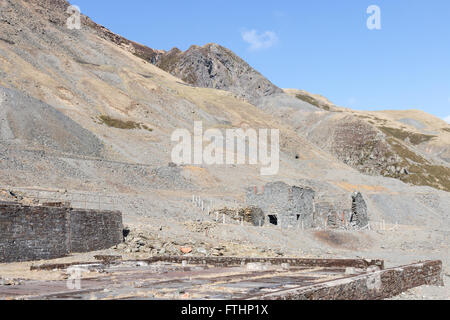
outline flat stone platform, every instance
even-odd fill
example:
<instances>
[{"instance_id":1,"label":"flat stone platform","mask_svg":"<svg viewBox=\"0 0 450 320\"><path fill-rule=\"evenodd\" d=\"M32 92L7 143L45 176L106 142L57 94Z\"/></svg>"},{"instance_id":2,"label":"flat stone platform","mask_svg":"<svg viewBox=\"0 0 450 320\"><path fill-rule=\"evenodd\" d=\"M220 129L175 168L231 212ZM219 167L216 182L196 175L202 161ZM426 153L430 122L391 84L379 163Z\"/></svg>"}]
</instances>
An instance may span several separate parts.
<instances>
[{"instance_id":1,"label":"flat stone platform","mask_svg":"<svg viewBox=\"0 0 450 320\"><path fill-rule=\"evenodd\" d=\"M155 257L147 260L131 261L114 260L118 257L102 257L100 262L36 265L30 268L36 272L62 272L66 275L65 279L49 281L33 280L20 280L18 285L0 286L0 299L157 299L187 299L241 300L264 299L325 300L356 299L382 299L395 296L413 287L424 285L442 285L442 263L438 261L430 261L384 270L383 260L343 259L236 258L218 257Z\"/></svg>"}]
</instances>

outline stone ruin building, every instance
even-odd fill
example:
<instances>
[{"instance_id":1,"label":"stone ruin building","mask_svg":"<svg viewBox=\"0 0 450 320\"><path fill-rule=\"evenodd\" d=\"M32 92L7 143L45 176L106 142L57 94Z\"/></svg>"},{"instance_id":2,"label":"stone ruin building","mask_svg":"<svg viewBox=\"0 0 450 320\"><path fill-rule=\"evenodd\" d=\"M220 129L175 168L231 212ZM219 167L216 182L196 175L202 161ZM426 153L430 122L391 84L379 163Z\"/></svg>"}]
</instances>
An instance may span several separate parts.
<instances>
[{"instance_id":1,"label":"stone ruin building","mask_svg":"<svg viewBox=\"0 0 450 320\"><path fill-rule=\"evenodd\" d=\"M309 188L290 186L282 182L268 183L260 193L254 188L248 188L246 197L247 205L261 208L266 217L266 222L283 227L297 227L310 228L314 227L314 203L315 191Z\"/></svg>"},{"instance_id":2,"label":"stone ruin building","mask_svg":"<svg viewBox=\"0 0 450 320\"><path fill-rule=\"evenodd\" d=\"M305 229L318 228L325 229L329 228L354 229L360 229L365 227L369 224L367 205L362 194L358 192L349 197L344 199L345 204L341 204L326 202L319 202L316 198L316 192L312 189L308 187L290 186L282 182L267 183L260 191L255 187L247 189L246 198L247 206L253 209L254 212L258 212L258 219L261 219L258 209L262 210L264 221L258 224L261 226L267 223L285 228L292 227Z\"/></svg>"}]
</instances>

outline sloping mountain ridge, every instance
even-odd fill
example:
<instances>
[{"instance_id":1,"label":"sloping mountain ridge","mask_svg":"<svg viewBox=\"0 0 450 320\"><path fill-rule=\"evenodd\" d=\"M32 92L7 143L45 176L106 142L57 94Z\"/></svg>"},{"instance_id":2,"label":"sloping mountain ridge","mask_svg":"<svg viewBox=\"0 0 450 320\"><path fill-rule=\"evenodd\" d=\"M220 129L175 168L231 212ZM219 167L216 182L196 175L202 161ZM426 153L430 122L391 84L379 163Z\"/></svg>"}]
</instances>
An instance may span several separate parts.
<instances>
[{"instance_id":1,"label":"sloping mountain ridge","mask_svg":"<svg viewBox=\"0 0 450 320\"><path fill-rule=\"evenodd\" d=\"M0 42L0 72L3 76L0 80L0 86L24 92L58 110L95 135L105 145L100 158L114 161L157 165L166 165L170 160L170 133L177 128L192 128L194 120L202 120L206 125L224 128L246 124L255 127L276 127L281 129L285 127L253 106L224 91L191 87L132 53L129 47L118 44L102 34L99 39L99 27L91 28L92 21L86 24L81 31L66 29L65 24L67 2L63 1L11 1L1 13L3 26L1 37L8 40ZM309 144L293 132L286 131L282 139L284 150L294 155L298 146L302 145L304 158L320 158L326 161L326 154ZM128 130L111 127L114 122L102 121L112 119L133 124ZM51 152L63 151L50 145L40 145ZM26 147L36 146L26 139L17 142ZM12 168L4 178L14 176ZM30 159L28 166L35 166ZM50 170L49 175L59 171ZM39 181L37 177L28 181Z\"/></svg>"},{"instance_id":2,"label":"sloping mountain ridge","mask_svg":"<svg viewBox=\"0 0 450 320\"><path fill-rule=\"evenodd\" d=\"M446 124L441 122L438 135L430 135L411 128L404 130L404 124L391 118L387 121L371 114L337 107L324 97L297 90L287 90L286 93L317 109L296 105L296 101L288 100L275 86L229 50L215 44L208 44L202 47L193 46L183 53L176 48L159 55L154 64L186 82L196 86L221 89L232 92L268 112L281 118L285 118L304 135L318 146L334 154L342 161L363 173L395 178L411 184L431 186L440 189L450 191L450 169L446 160L450 151L450 136L445 129ZM333 116L333 122L325 121L313 111L342 112L345 115ZM291 111L296 113L294 117L285 117ZM405 112L404 119L408 119L408 112ZM315 134L311 133L310 128L315 128ZM430 148L436 151L430 153ZM319 122L318 127L313 124Z\"/></svg>"},{"instance_id":3,"label":"sloping mountain ridge","mask_svg":"<svg viewBox=\"0 0 450 320\"><path fill-rule=\"evenodd\" d=\"M439 130L437 134L431 135L411 127L404 129L404 123L384 116L361 112L356 112L347 108L341 108L336 106L323 96L313 95L301 90L286 90L285 93L317 109L296 105L296 101L289 100L277 88L229 50L215 44L208 44L202 47L193 46L184 53L175 48L158 56L154 64L186 82L196 86L223 89L234 93L266 111L281 118L285 118L304 136L321 148L335 155L343 162L366 174L397 178L407 183L430 186L440 189L450 191L450 169L446 160L450 151L450 136L445 129L446 124L442 121L438 127L430 128ZM319 110L326 112L339 112L344 114L330 117L326 115L319 116L314 112ZM405 111L403 120L408 118L409 111ZM292 112L296 112L294 117L285 116ZM324 117L333 121L323 121ZM306 113L302 111L308 111L313 113ZM314 132L309 131L314 127ZM319 125L313 125L317 121Z\"/></svg>"},{"instance_id":4,"label":"sloping mountain ridge","mask_svg":"<svg viewBox=\"0 0 450 320\"><path fill-rule=\"evenodd\" d=\"M114 35L105 28L90 22L98 30L116 43L132 49L132 52L189 84L200 87L220 89L229 91L276 116L290 120L286 115L286 110L295 110L297 122L291 123L296 127L304 129L298 131L320 147L334 154L342 161L363 173L395 178L416 185L423 185L450 191L450 169L448 165L450 154L450 131L447 124L442 121L439 127L427 128L433 131L432 136L414 127L404 128L402 121L408 120L408 112L404 111L404 118L395 120L363 112L355 112L347 108L341 108L336 106L323 96L313 95L301 90L282 90L278 88L231 51L219 45L211 43L202 47L194 45L184 52L176 48L167 52L154 50ZM337 121L325 124L319 116L320 126L314 126L314 116L305 118L305 111L318 111L313 107L332 112L347 112L345 117L340 117ZM316 136L308 131L313 126L320 134ZM287 95L297 98L303 103L290 99ZM404 141L409 136L416 141ZM332 130L333 134L324 135L328 130Z\"/></svg>"},{"instance_id":5,"label":"sloping mountain ridge","mask_svg":"<svg viewBox=\"0 0 450 320\"><path fill-rule=\"evenodd\" d=\"M300 133L320 147L336 155L340 160L366 174L379 175L395 178L416 185L426 185L448 191L450 190L450 169L448 160L450 149L450 137L449 126L444 121L422 111L413 110L397 111L379 111L373 112L359 111L338 107L325 98L299 90L287 89L286 93L308 102L324 110L322 113L312 113L306 117L300 116L295 116L295 111L291 111L292 117L287 117Z\"/></svg>"}]
</instances>

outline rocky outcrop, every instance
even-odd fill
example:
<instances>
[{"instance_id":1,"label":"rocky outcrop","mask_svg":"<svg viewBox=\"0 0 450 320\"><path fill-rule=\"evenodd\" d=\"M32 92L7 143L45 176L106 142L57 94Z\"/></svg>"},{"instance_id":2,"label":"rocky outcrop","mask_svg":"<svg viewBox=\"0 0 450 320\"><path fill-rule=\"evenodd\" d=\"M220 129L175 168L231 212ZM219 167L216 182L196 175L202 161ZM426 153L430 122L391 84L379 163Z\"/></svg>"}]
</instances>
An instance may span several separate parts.
<instances>
[{"instance_id":1,"label":"rocky outcrop","mask_svg":"<svg viewBox=\"0 0 450 320\"><path fill-rule=\"evenodd\" d=\"M330 138L332 139L331 147L331 151L338 156L340 160L366 174L379 175L383 173L388 168L395 165L399 161L395 154L392 153L384 137L376 128L365 122L349 116L336 123L333 134Z\"/></svg>"},{"instance_id":2,"label":"rocky outcrop","mask_svg":"<svg viewBox=\"0 0 450 320\"><path fill-rule=\"evenodd\" d=\"M219 89L229 91L253 103L259 98L282 92L282 91L230 50L219 45L211 43L202 47L196 46L191 46L187 51L183 52L176 48L158 56L156 65L166 71L188 83L196 86Z\"/></svg>"}]
</instances>

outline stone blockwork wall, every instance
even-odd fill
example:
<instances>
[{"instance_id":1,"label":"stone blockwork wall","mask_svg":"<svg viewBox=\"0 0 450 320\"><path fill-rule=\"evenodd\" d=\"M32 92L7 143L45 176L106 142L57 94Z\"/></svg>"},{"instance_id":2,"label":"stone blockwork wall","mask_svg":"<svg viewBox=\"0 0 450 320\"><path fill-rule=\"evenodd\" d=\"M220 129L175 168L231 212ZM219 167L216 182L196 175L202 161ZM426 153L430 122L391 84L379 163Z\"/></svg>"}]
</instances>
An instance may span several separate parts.
<instances>
[{"instance_id":1,"label":"stone blockwork wall","mask_svg":"<svg viewBox=\"0 0 450 320\"><path fill-rule=\"evenodd\" d=\"M378 270L374 268L369 272L351 277L315 284L309 286L277 291L274 293L270 293L258 298L261 300L381 300L396 296L410 289L424 285L443 286L444 284L442 276L442 261L426 261L426 262L414 264L406 266L383 270Z\"/></svg>"},{"instance_id":2,"label":"stone blockwork wall","mask_svg":"<svg viewBox=\"0 0 450 320\"><path fill-rule=\"evenodd\" d=\"M335 229L343 228L345 229L351 227L350 222L352 218L353 214L351 209L343 209L345 208L335 206L333 203L321 202L315 203L314 223L314 227L322 229L329 229L327 228ZM349 197L349 205L351 202L350 195Z\"/></svg>"},{"instance_id":3,"label":"stone blockwork wall","mask_svg":"<svg viewBox=\"0 0 450 320\"><path fill-rule=\"evenodd\" d=\"M253 206L261 208L266 216L277 216L277 224L283 227L301 225L305 228L309 228L313 227L314 199L315 193L312 189L290 186L282 182L276 182L274 183L270 183L265 186L263 192L259 193L253 188L248 188L246 198L247 204Z\"/></svg>"},{"instance_id":4,"label":"stone blockwork wall","mask_svg":"<svg viewBox=\"0 0 450 320\"><path fill-rule=\"evenodd\" d=\"M0 263L49 259L62 257L72 252L85 252L104 249L114 246L122 241L122 216L120 212L95 211L83 210L74 210L70 208L46 207L34 207L8 203L0 203Z\"/></svg>"},{"instance_id":5,"label":"stone blockwork wall","mask_svg":"<svg viewBox=\"0 0 450 320\"><path fill-rule=\"evenodd\" d=\"M355 226L356 227L362 228L367 226L369 222L368 214L367 209L367 205L361 193L355 193L352 197L352 209L351 224Z\"/></svg>"},{"instance_id":6,"label":"stone blockwork wall","mask_svg":"<svg viewBox=\"0 0 450 320\"><path fill-rule=\"evenodd\" d=\"M68 248L67 236L68 232L67 223L67 217L63 208L51 208L29 207L8 204L4 205L0 205L0 262L9 262L31 260L47 259L61 257L69 253Z\"/></svg>"},{"instance_id":7,"label":"stone blockwork wall","mask_svg":"<svg viewBox=\"0 0 450 320\"><path fill-rule=\"evenodd\" d=\"M93 210L72 210L70 213L70 236L71 252L85 252L112 247L123 241L123 231L122 216L120 212L101 212Z\"/></svg>"}]
</instances>

